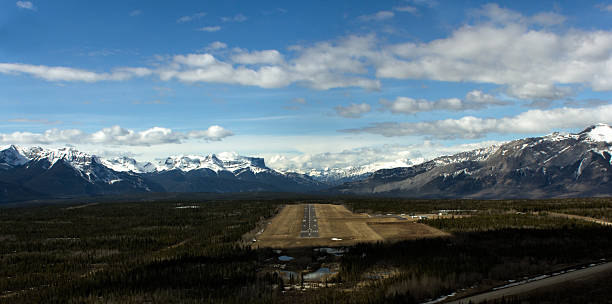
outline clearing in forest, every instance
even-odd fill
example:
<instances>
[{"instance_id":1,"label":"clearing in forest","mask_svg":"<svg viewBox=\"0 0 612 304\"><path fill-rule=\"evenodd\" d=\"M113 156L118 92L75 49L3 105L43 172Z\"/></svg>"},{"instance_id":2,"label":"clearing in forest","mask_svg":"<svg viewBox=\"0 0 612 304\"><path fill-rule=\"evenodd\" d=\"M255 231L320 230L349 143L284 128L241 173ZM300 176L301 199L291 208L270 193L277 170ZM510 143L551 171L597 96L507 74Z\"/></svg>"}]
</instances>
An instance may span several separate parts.
<instances>
[{"instance_id":1,"label":"clearing in forest","mask_svg":"<svg viewBox=\"0 0 612 304\"><path fill-rule=\"evenodd\" d=\"M447 236L448 234L435 228L416 222L416 219L396 217L372 217L366 214L354 214L341 205L325 204L319 204L303 205L287 205L271 220L269 224L258 238L254 245L260 247L284 248L330 246L349 246L362 242L393 241L434 237ZM309 210L310 206L314 207L313 213L316 214L316 222L318 226L318 236L310 237L302 230L309 225L304 225L304 221L313 221L313 215L305 215L305 210Z\"/></svg>"}]
</instances>

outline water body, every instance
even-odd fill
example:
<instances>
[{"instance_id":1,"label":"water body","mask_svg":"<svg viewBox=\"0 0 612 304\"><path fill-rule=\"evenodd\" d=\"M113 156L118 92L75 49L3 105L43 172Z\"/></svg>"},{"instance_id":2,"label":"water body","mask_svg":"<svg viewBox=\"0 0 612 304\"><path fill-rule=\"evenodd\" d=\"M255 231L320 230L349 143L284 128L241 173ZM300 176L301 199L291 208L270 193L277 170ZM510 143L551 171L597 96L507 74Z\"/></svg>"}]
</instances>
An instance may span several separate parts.
<instances>
[{"instance_id":1,"label":"water body","mask_svg":"<svg viewBox=\"0 0 612 304\"><path fill-rule=\"evenodd\" d=\"M279 255L278 260L283 261L290 261L294 259L294 258L289 256L283 255L284 256L280 256Z\"/></svg>"},{"instance_id":2,"label":"water body","mask_svg":"<svg viewBox=\"0 0 612 304\"><path fill-rule=\"evenodd\" d=\"M304 280L311 281L322 281L334 273L330 271L330 269L326 267L323 267L314 272L304 275Z\"/></svg>"}]
</instances>

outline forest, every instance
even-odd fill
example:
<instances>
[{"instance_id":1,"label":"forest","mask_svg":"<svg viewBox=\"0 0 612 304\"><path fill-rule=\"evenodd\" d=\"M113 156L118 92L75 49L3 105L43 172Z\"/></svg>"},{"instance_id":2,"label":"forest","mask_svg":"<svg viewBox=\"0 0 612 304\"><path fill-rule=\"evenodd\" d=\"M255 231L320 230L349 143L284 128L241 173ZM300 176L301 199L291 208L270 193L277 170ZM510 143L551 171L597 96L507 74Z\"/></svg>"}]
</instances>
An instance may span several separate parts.
<instances>
[{"instance_id":1,"label":"forest","mask_svg":"<svg viewBox=\"0 0 612 304\"><path fill-rule=\"evenodd\" d=\"M547 211L606 218L612 208L612 199L522 200L493 201L384 199L380 198L331 198L326 202L343 203L353 211L375 213L430 213L444 210L457 213L457 217L421 219L420 222L451 233L450 237L383 243L363 243L344 250L344 254L336 258L340 270L324 288L308 289L285 288L291 283L266 267L278 256L271 248L257 249L249 240L284 204L304 202L296 199L263 198L254 200L241 198L234 200L167 199L155 202L87 203L5 206L0 210L0 303L261 303L419 303L462 290L475 293L509 281L612 258L612 227L577 219L547 216ZM299 260L298 254L311 266L320 257L309 247L292 253ZM530 295L525 299L553 299L558 293ZM589 300L605 302L609 294L600 292ZM579 286L586 294L589 286ZM460 216L467 209L470 216Z\"/></svg>"}]
</instances>

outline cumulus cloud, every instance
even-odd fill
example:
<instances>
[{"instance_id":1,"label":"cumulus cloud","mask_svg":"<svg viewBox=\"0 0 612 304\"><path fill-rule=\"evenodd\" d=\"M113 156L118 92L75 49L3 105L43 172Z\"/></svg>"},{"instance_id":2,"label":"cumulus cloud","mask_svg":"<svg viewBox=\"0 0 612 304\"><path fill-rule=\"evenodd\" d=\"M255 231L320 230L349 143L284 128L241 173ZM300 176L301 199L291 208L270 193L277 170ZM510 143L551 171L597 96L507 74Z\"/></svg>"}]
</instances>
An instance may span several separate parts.
<instances>
[{"instance_id":1,"label":"cumulus cloud","mask_svg":"<svg viewBox=\"0 0 612 304\"><path fill-rule=\"evenodd\" d=\"M204 27L203 27L196 29L197 31L208 32L215 32L221 30L221 27L219 26L206 26Z\"/></svg>"},{"instance_id":2,"label":"cumulus cloud","mask_svg":"<svg viewBox=\"0 0 612 304\"><path fill-rule=\"evenodd\" d=\"M291 84L296 83L320 90L343 87L360 87L371 90L376 90L380 88L380 81L354 75L366 75L368 71L364 63L362 52L372 41L374 37L356 37L352 36L335 43L327 42L319 43L313 46L297 50L299 56L286 63L281 53L276 50L252 51L237 49L235 55L229 60L220 59L209 53L197 54L176 55L168 65L157 72L163 80L176 79L187 82L214 82L257 86L265 88L274 88L285 87Z\"/></svg>"},{"instance_id":3,"label":"cumulus cloud","mask_svg":"<svg viewBox=\"0 0 612 304\"><path fill-rule=\"evenodd\" d=\"M351 103L350 105L345 107L340 105L336 107L335 106L336 113L340 116L347 118L360 118L362 115L371 111L371 107L369 104L365 103L357 104Z\"/></svg>"},{"instance_id":4,"label":"cumulus cloud","mask_svg":"<svg viewBox=\"0 0 612 304\"><path fill-rule=\"evenodd\" d=\"M217 125L212 125L207 130L199 131L192 131L187 134L191 138L202 138L208 140L215 141L219 141L226 137L234 135L232 134L234 133L222 127Z\"/></svg>"},{"instance_id":5,"label":"cumulus cloud","mask_svg":"<svg viewBox=\"0 0 612 304\"><path fill-rule=\"evenodd\" d=\"M16 4L17 7L21 9L34 10L36 10L36 8L33 4L32 2L28 1L17 1Z\"/></svg>"},{"instance_id":6,"label":"cumulus cloud","mask_svg":"<svg viewBox=\"0 0 612 304\"><path fill-rule=\"evenodd\" d=\"M392 101L390 101L383 99L380 102L384 108L396 114L415 114L421 112L425 112L441 110L454 111L459 111L471 109L479 109L494 105L505 105L509 103L498 99L494 96L478 90L473 90L466 94L465 101L458 98L449 98L432 101L424 99L417 99L406 97L399 97Z\"/></svg>"},{"instance_id":7,"label":"cumulus cloud","mask_svg":"<svg viewBox=\"0 0 612 304\"><path fill-rule=\"evenodd\" d=\"M87 82L110 81L121 81L137 77L149 76L152 72L149 68L133 67L127 67L117 68L109 73L99 73L80 69L76 69L67 67L55 66L33 65L17 63L0 63L0 73L5 74L26 74L49 81L76 81Z\"/></svg>"},{"instance_id":8,"label":"cumulus cloud","mask_svg":"<svg viewBox=\"0 0 612 304\"><path fill-rule=\"evenodd\" d=\"M508 95L519 99L546 100L565 99L573 94L572 86L584 84L597 91L612 90L612 31L549 31L545 26L563 23L564 17L555 13L546 12L528 16L491 4L483 6L476 15L482 17L477 23L463 26L455 30L447 37L421 43L384 44L374 36L351 36L334 41L326 41L308 45L297 45L289 49L292 54L284 54L276 50L250 51L235 57L236 63L217 59L225 70L229 65L234 71L242 69L246 77L260 77L246 81L236 81L226 78L225 83L248 83L254 85L266 83L268 87L280 87L295 83L320 90L343 87L360 87L370 90L380 89L380 78L407 79L424 79L440 81L488 83L504 86ZM273 73L261 71L258 67L245 68L239 65L252 63L273 67ZM224 75L232 76L233 72Z\"/></svg>"},{"instance_id":9,"label":"cumulus cloud","mask_svg":"<svg viewBox=\"0 0 612 304\"><path fill-rule=\"evenodd\" d=\"M281 54L276 50L272 50L254 51L250 52L246 50L239 49L236 54L232 55L232 61L236 63L243 64L278 64L282 62L283 58Z\"/></svg>"},{"instance_id":10,"label":"cumulus cloud","mask_svg":"<svg viewBox=\"0 0 612 304\"><path fill-rule=\"evenodd\" d=\"M382 135L387 137L416 135L444 139L451 139L462 138L467 139L480 138L492 133L502 134L519 133L544 133L559 129L574 128L583 128L589 125L601 122L608 123L612 122L612 105L604 105L599 107L587 108L571 108L567 107L544 110L530 110L511 117L493 118L482 118L467 116L457 119L449 119L433 121L402 123L395 122L375 123L363 128L356 129L342 130L343 132L356 133L370 133Z\"/></svg>"},{"instance_id":11,"label":"cumulus cloud","mask_svg":"<svg viewBox=\"0 0 612 304\"><path fill-rule=\"evenodd\" d=\"M585 31L573 30L561 33L529 27L535 23L556 23L554 15L544 14L526 17L516 12L500 8L496 5L489 5L484 8L487 12L485 16L497 22L487 22L464 26L456 30L448 37L424 43L403 43L388 47L394 55L385 57L378 61L376 72L377 77L405 79L424 79L459 82L464 81L499 84L513 87L509 91L518 97L537 98L550 98L568 93L557 84L572 84L583 83L598 91L612 90L612 31ZM527 93L521 92L520 88L524 88Z\"/></svg>"},{"instance_id":12,"label":"cumulus cloud","mask_svg":"<svg viewBox=\"0 0 612 304\"><path fill-rule=\"evenodd\" d=\"M395 16L394 12L390 11L379 11L379 12L369 15L363 15L358 17L359 20L364 22L371 21L380 21L390 19L394 17Z\"/></svg>"},{"instance_id":13,"label":"cumulus cloud","mask_svg":"<svg viewBox=\"0 0 612 304\"><path fill-rule=\"evenodd\" d=\"M81 130L75 129L52 129L39 133L24 132L0 133L0 143L11 144L52 144L57 143L80 144L98 144L113 145L136 146L146 146L175 143L181 143L187 140L195 140L218 141L233 134L232 132L216 125L212 125L207 130L193 131L186 133L174 131L167 128L155 127L139 132L118 126L114 126L91 133L87 133Z\"/></svg>"}]
</instances>

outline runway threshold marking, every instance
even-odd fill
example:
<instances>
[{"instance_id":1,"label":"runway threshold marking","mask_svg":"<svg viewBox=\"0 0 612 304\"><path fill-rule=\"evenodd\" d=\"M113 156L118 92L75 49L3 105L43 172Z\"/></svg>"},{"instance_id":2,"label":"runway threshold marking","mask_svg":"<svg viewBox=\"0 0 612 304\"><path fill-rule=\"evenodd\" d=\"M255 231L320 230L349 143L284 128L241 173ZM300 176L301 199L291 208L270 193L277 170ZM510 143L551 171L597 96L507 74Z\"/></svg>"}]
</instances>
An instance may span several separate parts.
<instances>
[{"instance_id":1,"label":"runway threshold marking","mask_svg":"<svg viewBox=\"0 0 612 304\"><path fill-rule=\"evenodd\" d=\"M309 204L304 207L304 214L302 222L302 226L300 234L300 237L306 238L315 237L319 237L318 225L316 215L315 207L313 204Z\"/></svg>"}]
</instances>

